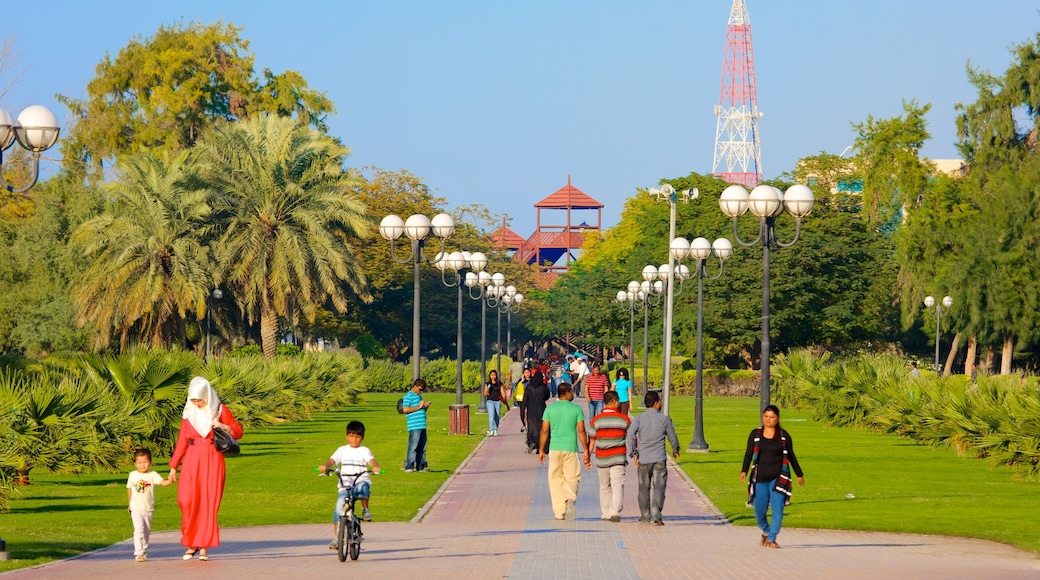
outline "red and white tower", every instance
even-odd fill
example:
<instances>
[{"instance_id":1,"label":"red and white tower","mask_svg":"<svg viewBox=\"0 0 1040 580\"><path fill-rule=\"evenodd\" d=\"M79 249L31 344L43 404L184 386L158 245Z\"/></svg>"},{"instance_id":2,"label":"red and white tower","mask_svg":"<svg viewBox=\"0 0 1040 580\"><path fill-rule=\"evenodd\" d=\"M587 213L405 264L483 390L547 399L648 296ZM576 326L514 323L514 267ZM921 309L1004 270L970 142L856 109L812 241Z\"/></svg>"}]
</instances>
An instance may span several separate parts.
<instances>
[{"instance_id":1,"label":"red and white tower","mask_svg":"<svg viewBox=\"0 0 1040 580\"><path fill-rule=\"evenodd\" d=\"M742 184L748 187L755 187L763 177L761 161L758 120L763 114L758 110L755 80L751 25L744 0L733 0L728 23L719 103L714 110L718 117L712 174L729 182Z\"/></svg>"}]
</instances>

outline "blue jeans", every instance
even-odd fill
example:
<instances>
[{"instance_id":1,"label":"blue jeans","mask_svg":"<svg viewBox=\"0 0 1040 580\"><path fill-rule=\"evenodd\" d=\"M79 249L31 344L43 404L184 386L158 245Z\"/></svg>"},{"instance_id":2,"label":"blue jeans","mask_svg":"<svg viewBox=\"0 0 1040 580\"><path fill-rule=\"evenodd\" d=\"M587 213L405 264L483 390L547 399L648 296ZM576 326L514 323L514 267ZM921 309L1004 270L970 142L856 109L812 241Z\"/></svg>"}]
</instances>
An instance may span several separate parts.
<instances>
[{"instance_id":1,"label":"blue jeans","mask_svg":"<svg viewBox=\"0 0 1040 580\"><path fill-rule=\"evenodd\" d=\"M409 436L408 443L407 456L404 468L419 471L427 468L426 457L427 433L427 429L417 429L408 431Z\"/></svg>"},{"instance_id":2,"label":"blue jeans","mask_svg":"<svg viewBox=\"0 0 1040 580\"><path fill-rule=\"evenodd\" d=\"M667 461L648 463L640 462L638 466L638 480L639 488L637 497L640 510L640 521L648 522L662 519L662 515L667 479Z\"/></svg>"},{"instance_id":3,"label":"blue jeans","mask_svg":"<svg viewBox=\"0 0 1040 580\"><path fill-rule=\"evenodd\" d=\"M589 400L589 419L590 419L603 412L604 406L604 401L602 400L597 401Z\"/></svg>"},{"instance_id":4,"label":"blue jeans","mask_svg":"<svg viewBox=\"0 0 1040 580\"><path fill-rule=\"evenodd\" d=\"M753 507L758 527L768 536L768 541L775 541L781 527L786 496L782 493L775 491L777 479L766 482L755 482ZM772 508L772 522L767 519L767 508Z\"/></svg>"},{"instance_id":5,"label":"blue jeans","mask_svg":"<svg viewBox=\"0 0 1040 580\"><path fill-rule=\"evenodd\" d=\"M552 377L549 381L550 397L557 397L557 390L559 382L559 379Z\"/></svg>"},{"instance_id":6,"label":"blue jeans","mask_svg":"<svg viewBox=\"0 0 1040 580\"><path fill-rule=\"evenodd\" d=\"M344 508L348 494L352 494L359 499L368 499L370 496L370 484L366 482L362 482L351 488L340 489L338 494L333 516L333 524L338 523L340 515Z\"/></svg>"},{"instance_id":7,"label":"blue jeans","mask_svg":"<svg viewBox=\"0 0 1040 580\"><path fill-rule=\"evenodd\" d=\"M501 401L497 401L487 400L486 403L489 427L489 431L493 432L497 432L499 425L500 417Z\"/></svg>"}]
</instances>

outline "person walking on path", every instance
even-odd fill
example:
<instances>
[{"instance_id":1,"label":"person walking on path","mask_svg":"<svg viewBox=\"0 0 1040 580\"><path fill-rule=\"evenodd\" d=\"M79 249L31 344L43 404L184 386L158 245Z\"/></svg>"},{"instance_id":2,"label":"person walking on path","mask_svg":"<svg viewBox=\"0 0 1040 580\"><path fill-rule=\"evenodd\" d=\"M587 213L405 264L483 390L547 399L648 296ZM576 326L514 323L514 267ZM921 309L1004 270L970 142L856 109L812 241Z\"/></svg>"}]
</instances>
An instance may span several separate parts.
<instances>
[{"instance_id":1,"label":"person walking on path","mask_svg":"<svg viewBox=\"0 0 1040 580\"><path fill-rule=\"evenodd\" d=\"M671 419L660 412L661 406L660 394L655 391L648 391L644 399L647 410L633 419L627 435L627 448L637 468L639 485L638 498L641 516L639 521L659 526L663 525L662 514L667 483L667 469L666 438L673 448L673 458L679 458L679 443Z\"/></svg>"},{"instance_id":2,"label":"person walking on path","mask_svg":"<svg viewBox=\"0 0 1040 580\"><path fill-rule=\"evenodd\" d=\"M426 459L427 435L427 423L426 410L431 405L431 401L423 401L422 394L427 386L425 380L421 378L416 378L409 392L403 398L403 411L406 415L408 434L408 446L404 469L406 473L421 471L429 471Z\"/></svg>"},{"instance_id":3,"label":"person walking on path","mask_svg":"<svg viewBox=\"0 0 1040 580\"><path fill-rule=\"evenodd\" d=\"M750 466L750 478L748 482L748 505L753 506L757 524L762 531L760 544L772 548L780 548L776 541L782 523L784 507L789 504L792 490L791 469L796 473L800 487L804 485L803 473L795 455L791 435L780 427L779 410L775 405L768 405L762 413L762 425L750 433L739 479L744 482ZM767 511L770 507L772 511L771 522L767 517Z\"/></svg>"},{"instance_id":4,"label":"person walking on path","mask_svg":"<svg viewBox=\"0 0 1040 580\"><path fill-rule=\"evenodd\" d=\"M601 368L599 362L594 362L592 366L592 372L586 377L584 381L589 410L589 418L593 417L603 411L604 402L603 397L610 387L610 383L608 375L601 372Z\"/></svg>"},{"instance_id":5,"label":"person walking on path","mask_svg":"<svg viewBox=\"0 0 1040 580\"><path fill-rule=\"evenodd\" d=\"M522 376L514 385L513 393L514 399L514 404L518 411L521 424L520 432L524 433L527 427L526 408L523 403L525 392L530 381L530 370L525 368L522 372Z\"/></svg>"},{"instance_id":6,"label":"person walking on path","mask_svg":"<svg viewBox=\"0 0 1040 580\"><path fill-rule=\"evenodd\" d=\"M572 375L577 375L572 385L572 390L574 397L580 398L584 390L584 381L590 373L589 368L585 360L584 355L576 355L575 360L571 365Z\"/></svg>"},{"instance_id":7,"label":"person walking on path","mask_svg":"<svg viewBox=\"0 0 1040 580\"><path fill-rule=\"evenodd\" d=\"M627 462L626 445L627 431L631 422L628 416L619 412L618 393L609 390L604 396L605 410L590 419L590 447L594 449L595 459L600 485L600 497L601 519L620 523L620 516L623 506L623 496Z\"/></svg>"},{"instance_id":8,"label":"person walking on path","mask_svg":"<svg viewBox=\"0 0 1040 580\"><path fill-rule=\"evenodd\" d=\"M134 454L135 471L130 472L126 486L128 494L128 511L131 515L133 526L134 552L135 560L139 562L147 562L147 551L149 543L155 503L154 491L156 485L167 486L173 483L168 479L164 479L157 472L152 470L152 456L148 449L138 448Z\"/></svg>"},{"instance_id":9,"label":"person walking on path","mask_svg":"<svg viewBox=\"0 0 1040 580\"><path fill-rule=\"evenodd\" d=\"M573 403L573 394L569 384L565 383L558 387L559 400L545 410L540 434L539 457L540 463L544 463L546 455L546 446L549 450L548 482L553 512L556 520L575 519L576 515L575 503L579 484L581 479L581 466L578 459L579 445L580 440L582 450L582 462L586 469L591 468L589 443L585 427L584 415L580 406Z\"/></svg>"},{"instance_id":10,"label":"person walking on path","mask_svg":"<svg viewBox=\"0 0 1040 580\"><path fill-rule=\"evenodd\" d=\"M488 435L496 437L500 421L500 416L503 404L507 412L509 407L504 385L499 381L497 370L491 370L487 381L484 385L484 394L486 399L486 403L489 427Z\"/></svg>"},{"instance_id":11,"label":"person walking on path","mask_svg":"<svg viewBox=\"0 0 1040 580\"><path fill-rule=\"evenodd\" d=\"M526 445L529 454L545 448L540 445L540 440L543 422L543 417L549 397L549 389L545 384L543 375L539 372L533 372L525 388L523 407L523 413L527 421Z\"/></svg>"},{"instance_id":12,"label":"person walking on path","mask_svg":"<svg viewBox=\"0 0 1040 580\"><path fill-rule=\"evenodd\" d=\"M619 368L616 373L616 379L613 387L617 394L619 402L619 412L624 415L629 415L632 383L631 383L627 369L623 368Z\"/></svg>"},{"instance_id":13,"label":"person walking on path","mask_svg":"<svg viewBox=\"0 0 1040 580\"><path fill-rule=\"evenodd\" d=\"M182 512L181 543L187 549L182 558L189 561L197 553L200 561L208 561L208 549L221 545L217 519L225 484L226 467L224 457L213 445L214 432L219 429L237 440L243 436L243 430L231 413L222 403L208 380L197 376L190 381L177 444L169 462L169 481L178 483L178 504ZM178 467L183 467L178 482Z\"/></svg>"}]
</instances>

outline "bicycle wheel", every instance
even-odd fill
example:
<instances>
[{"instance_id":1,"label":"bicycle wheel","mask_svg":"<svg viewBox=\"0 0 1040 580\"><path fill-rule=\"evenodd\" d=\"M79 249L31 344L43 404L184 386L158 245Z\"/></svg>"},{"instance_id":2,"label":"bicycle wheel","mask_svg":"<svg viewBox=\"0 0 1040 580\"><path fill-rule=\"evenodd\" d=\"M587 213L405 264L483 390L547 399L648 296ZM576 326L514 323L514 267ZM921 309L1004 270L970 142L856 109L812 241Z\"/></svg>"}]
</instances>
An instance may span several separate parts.
<instances>
[{"instance_id":1,"label":"bicycle wheel","mask_svg":"<svg viewBox=\"0 0 1040 580\"><path fill-rule=\"evenodd\" d=\"M350 525L350 519L345 516L341 516L339 522L339 526L337 534L337 555L340 562L344 562L347 558L348 553L349 537L350 530L348 529Z\"/></svg>"},{"instance_id":2,"label":"bicycle wheel","mask_svg":"<svg viewBox=\"0 0 1040 580\"><path fill-rule=\"evenodd\" d=\"M361 536L360 522L356 516L351 519L350 528L349 553L351 560L358 560L360 553Z\"/></svg>"}]
</instances>

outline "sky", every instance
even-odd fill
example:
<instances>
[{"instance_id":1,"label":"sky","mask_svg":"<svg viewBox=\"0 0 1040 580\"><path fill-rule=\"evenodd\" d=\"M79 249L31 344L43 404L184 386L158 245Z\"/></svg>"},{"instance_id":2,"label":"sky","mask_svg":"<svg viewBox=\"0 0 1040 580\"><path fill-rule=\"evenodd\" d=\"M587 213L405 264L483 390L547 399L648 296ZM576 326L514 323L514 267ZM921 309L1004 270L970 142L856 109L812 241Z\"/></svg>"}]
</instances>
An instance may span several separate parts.
<instances>
[{"instance_id":1,"label":"sky","mask_svg":"<svg viewBox=\"0 0 1040 580\"><path fill-rule=\"evenodd\" d=\"M534 204L570 182L603 204L603 228L617 224L626 199L664 179L711 172L727 22L733 0L522 0L342 0L281 2L225 0L163 2L14 0L5 3L0 38L15 37L17 82L0 97L0 106L15 115L28 104L44 104L66 123L68 112L53 95L85 98L87 84L106 53L114 57L131 38L152 36L161 25L222 20L243 27L258 69L295 70L333 101L338 112L328 119L330 132L353 150L347 165L411 171L447 200L447 208L480 203L496 215L508 215L511 228L526 238L537 225ZM931 158L956 158L955 104L972 102L978 93L967 83L966 63L1002 75L1012 61L1011 47L1034 40L1040 28L1040 4L1021 0L797 0L745 0L752 25L763 174L770 179L792 170L799 159L824 152L840 155L855 140L854 123L900 116L904 99L930 104L929 139L921 153ZM561 224L561 212L546 212L541 223ZM10 85L11 75L0 79L0 88Z\"/></svg>"}]
</instances>

